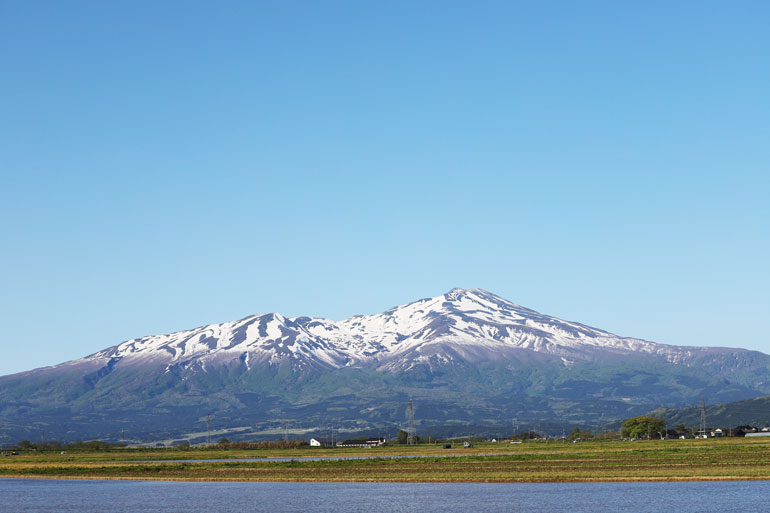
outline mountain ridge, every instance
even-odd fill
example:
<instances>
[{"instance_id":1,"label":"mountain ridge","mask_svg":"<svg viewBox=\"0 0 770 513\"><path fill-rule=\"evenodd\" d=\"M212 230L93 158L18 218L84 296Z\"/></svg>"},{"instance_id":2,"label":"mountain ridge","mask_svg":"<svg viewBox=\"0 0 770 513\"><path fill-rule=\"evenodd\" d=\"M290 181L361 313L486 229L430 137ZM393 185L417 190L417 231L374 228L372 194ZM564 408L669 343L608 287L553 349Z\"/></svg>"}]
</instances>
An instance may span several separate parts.
<instances>
[{"instance_id":1,"label":"mountain ridge","mask_svg":"<svg viewBox=\"0 0 770 513\"><path fill-rule=\"evenodd\" d=\"M564 321L515 304L481 289L463 289L455 288L443 295L419 300L392 308L380 314L358 315L338 321L306 316L286 317L279 313L254 314L236 321L200 326L194 329L132 339L90 355L85 358L123 357L144 352L165 351L175 360L230 351L272 350L276 355L312 356L334 368L375 360L380 361L422 345L434 343L438 337L451 338L455 344L485 345L499 348L512 347L555 353L591 346L622 351L639 351L664 355L673 363L686 362L699 347L667 345L630 337L623 337L573 321ZM709 348L713 351L730 351L732 348ZM472 310L473 304L483 308ZM493 309L502 315L492 315Z\"/></svg>"},{"instance_id":2,"label":"mountain ridge","mask_svg":"<svg viewBox=\"0 0 770 513\"><path fill-rule=\"evenodd\" d=\"M308 429L334 422L353 430L394 428L403 425L405 402L414 396L424 425L502 424L513 418L599 425L612 418L644 413L658 407L683 407L705 394L725 402L752 398L770 393L770 355L743 349L668 345L617 335L573 321L566 321L523 307L481 289L453 289L445 294L396 306L379 314L359 315L338 321L304 316L288 318L278 313L258 314L227 322L161 335L133 338L71 362L0 377L0 441L35 431L28 426L45 426L48 432L71 436L108 438L127 426L141 439L183 435L211 411L227 426L250 426L243 436L270 430L274 423L288 419Z\"/></svg>"}]
</instances>

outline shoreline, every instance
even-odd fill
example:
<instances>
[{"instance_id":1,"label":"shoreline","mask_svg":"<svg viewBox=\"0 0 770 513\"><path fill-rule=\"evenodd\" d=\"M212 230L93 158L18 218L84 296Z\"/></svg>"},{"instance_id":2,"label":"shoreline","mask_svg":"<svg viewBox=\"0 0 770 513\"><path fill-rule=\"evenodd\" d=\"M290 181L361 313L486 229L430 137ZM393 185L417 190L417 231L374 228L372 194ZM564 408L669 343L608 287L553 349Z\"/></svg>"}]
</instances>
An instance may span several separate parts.
<instances>
[{"instance_id":1,"label":"shoreline","mask_svg":"<svg viewBox=\"0 0 770 513\"><path fill-rule=\"evenodd\" d=\"M87 477L77 476L36 476L0 475L0 479L7 479L62 480L95 481L140 481L163 482L206 482L217 483L222 482L245 483L250 482L261 483L384 483L402 484L407 483L423 484L454 483L527 484L540 483L604 483L663 482L706 482L729 481L770 481L770 477L724 476L664 477L632 478L577 478L548 480L544 479L518 479L514 480L498 479L445 479L423 480L340 479L334 480L306 479L263 479L225 478L182 478L164 477L102 476Z\"/></svg>"}]
</instances>

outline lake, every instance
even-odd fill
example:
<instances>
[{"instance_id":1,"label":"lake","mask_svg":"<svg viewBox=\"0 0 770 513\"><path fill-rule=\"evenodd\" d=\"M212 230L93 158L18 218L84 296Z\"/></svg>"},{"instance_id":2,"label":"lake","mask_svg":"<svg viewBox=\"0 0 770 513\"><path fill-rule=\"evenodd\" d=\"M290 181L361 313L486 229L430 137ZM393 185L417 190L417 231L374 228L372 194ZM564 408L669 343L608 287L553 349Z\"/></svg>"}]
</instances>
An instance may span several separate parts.
<instances>
[{"instance_id":1,"label":"lake","mask_svg":"<svg viewBox=\"0 0 770 513\"><path fill-rule=\"evenodd\" d=\"M199 513L236 512L303 512L310 511L334 513L369 512L397 513L415 511L422 513L454 511L497 512L643 513L662 512L689 513L742 513L766 511L770 510L770 482L758 481L653 483L536 483L532 484L480 483L303 483L213 482L111 481L28 479L0 479L0 511L5 513L28 512L86 513L123 512L176 512Z\"/></svg>"}]
</instances>

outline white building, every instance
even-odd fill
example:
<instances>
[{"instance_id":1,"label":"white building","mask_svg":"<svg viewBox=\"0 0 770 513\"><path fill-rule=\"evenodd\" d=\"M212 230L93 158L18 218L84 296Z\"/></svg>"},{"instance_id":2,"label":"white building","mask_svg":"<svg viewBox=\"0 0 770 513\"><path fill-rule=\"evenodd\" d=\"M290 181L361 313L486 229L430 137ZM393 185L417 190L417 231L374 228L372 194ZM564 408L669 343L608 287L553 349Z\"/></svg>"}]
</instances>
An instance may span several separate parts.
<instances>
[{"instance_id":1,"label":"white building","mask_svg":"<svg viewBox=\"0 0 770 513\"><path fill-rule=\"evenodd\" d=\"M330 438L322 438L311 438L308 444L312 447L333 447L335 442Z\"/></svg>"}]
</instances>

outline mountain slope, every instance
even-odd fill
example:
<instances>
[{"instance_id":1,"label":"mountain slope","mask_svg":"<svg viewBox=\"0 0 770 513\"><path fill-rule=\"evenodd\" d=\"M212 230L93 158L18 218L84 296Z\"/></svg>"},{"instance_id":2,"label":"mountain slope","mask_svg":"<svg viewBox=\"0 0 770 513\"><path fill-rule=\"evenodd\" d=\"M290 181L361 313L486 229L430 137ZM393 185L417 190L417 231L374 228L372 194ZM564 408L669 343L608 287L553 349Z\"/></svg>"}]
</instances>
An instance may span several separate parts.
<instances>
[{"instance_id":1,"label":"mountain slope","mask_svg":"<svg viewBox=\"0 0 770 513\"><path fill-rule=\"evenodd\" d=\"M279 314L266 314L170 334L132 339L86 357L52 367L0 377L0 437L12 441L45 425L62 437L110 437L127 428L136 439L175 437L200 427L200 419L213 411L220 426L259 432L290 418L295 426L310 429L334 423L352 429L388 429L403 425L404 404L414 396L422 424L509 424L511 418L580 423L598 423L664 405L674 407L690 404L704 393L718 400L729 401L754 397L770 392L770 356L742 349L671 346L617 335L535 312L479 289L454 289L443 295L412 302L375 315L356 316L339 322L309 317L287 318Z\"/></svg>"},{"instance_id":2,"label":"mountain slope","mask_svg":"<svg viewBox=\"0 0 770 513\"><path fill-rule=\"evenodd\" d=\"M706 406L707 427L719 427L726 428L747 425L758 427L770 426L770 395L746 400L727 403L714 404ZM680 409L660 408L653 411L649 414L666 419L668 426L675 426L681 424L693 428L699 427L701 416L700 406L692 406Z\"/></svg>"}]
</instances>

